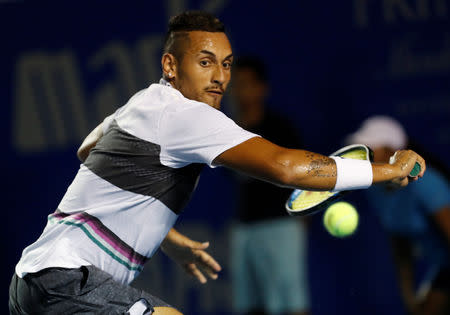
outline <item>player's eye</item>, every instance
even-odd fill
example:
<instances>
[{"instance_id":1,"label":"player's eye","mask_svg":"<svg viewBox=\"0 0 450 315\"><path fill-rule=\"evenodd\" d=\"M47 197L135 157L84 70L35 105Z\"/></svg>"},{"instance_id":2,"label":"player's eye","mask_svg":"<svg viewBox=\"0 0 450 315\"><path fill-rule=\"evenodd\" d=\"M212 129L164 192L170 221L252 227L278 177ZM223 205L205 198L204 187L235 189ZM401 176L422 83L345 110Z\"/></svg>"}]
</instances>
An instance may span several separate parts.
<instances>
[{"instance_id":1,"label":"player's eye","mask_svg":"<svg viewBox=\"0 0 450 315\"><path fill-rule=\"evenodd\" d=\"M200 65L205 67L210 65L212 63L208 60L201 60L200 63Z\"/></svg>"},{"instance_id":2,"label":"player's eye","mask_svg":"<svg viewBox=\"0 0 450 315\"><path fill-rule=\"evenodd\" d=\"M225 62L224 61L223 66L225 69L230 69L232 65L231 62Z\"/></svg>"}]
</instances>

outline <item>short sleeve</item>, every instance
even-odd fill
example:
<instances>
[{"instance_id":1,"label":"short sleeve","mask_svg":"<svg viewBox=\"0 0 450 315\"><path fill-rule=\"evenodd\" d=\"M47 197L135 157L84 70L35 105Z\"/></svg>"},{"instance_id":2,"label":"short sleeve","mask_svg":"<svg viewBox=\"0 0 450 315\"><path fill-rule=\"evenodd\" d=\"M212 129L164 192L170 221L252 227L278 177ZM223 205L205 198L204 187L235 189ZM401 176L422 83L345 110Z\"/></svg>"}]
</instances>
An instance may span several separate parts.
<instances>
[{"instance_id":1,"label":"short sleeve","mask_svg":"<svg viewBox=\"0 0 450 315\"><path fill-rule=\"evenodd\" d=\"M409 185L415 185L414 188L415 194L419 197L424 208L426 209L427 213L433 213L437 211L441 208L446 205L450 205L450 187L448 183L445 178L434 169L429 166L423 177L416 183L412 183Z\"/></svg>"},{"instance_id":2,"label":"short sleeve","mask_svg":"<svg viewBox=\"0 0 450 315\"><path fill-rule=\"evenodd\" d=\"M159 143L161 146L161 153L160 155L161 163L167 166L177 168L182 167L190 163L204 163L213 168L212 161L223 152L257 135L241 128L236 123L221 112L203 103L193 101L179 106L169 106L161 117L159 125Z\"/></svg>"}]
</instances>

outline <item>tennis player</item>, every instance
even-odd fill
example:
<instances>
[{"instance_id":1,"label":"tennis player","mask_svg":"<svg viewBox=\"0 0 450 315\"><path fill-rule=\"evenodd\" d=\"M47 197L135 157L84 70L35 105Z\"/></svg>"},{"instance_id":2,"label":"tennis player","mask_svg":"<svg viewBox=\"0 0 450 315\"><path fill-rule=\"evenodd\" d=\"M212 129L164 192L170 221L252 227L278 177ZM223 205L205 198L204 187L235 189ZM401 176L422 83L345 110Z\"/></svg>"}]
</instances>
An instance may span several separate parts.
<instances>
[{"instance_id":1,"label":"tennis player","mask_svg":"<svg viewBox=\"0 0 450 315\"><path fill-rule=\"evenodd\" d=\"M422 166L421 178L425 169L424 159L412 151L398 151L394 165L334 159L315 153L281 147L241 128L219 111L221 100L229 82L233 57L231 47L222 23L212 15L201 12L186 12L171 18L162 57L163 80L133 95L127 103L105 119L84 141L78 152L83 163L55 212L48 216L48 222L40 238L24 250L11 282L9 306L12 314L42 313L53 314L92 313L117 314L181 314L175 309L151 294L134 289L128 285L141 271L145 263L161 245L162 250L203 283L207 277L215 279L221 267L205 251L209 243L197 243L171 229L195 188L202 166L225 166L253 177L286 187L322 190L367 188L373 183L390 181L400 186L409 184L408 174L417 160Z\"/></svg>"}]
</instances>

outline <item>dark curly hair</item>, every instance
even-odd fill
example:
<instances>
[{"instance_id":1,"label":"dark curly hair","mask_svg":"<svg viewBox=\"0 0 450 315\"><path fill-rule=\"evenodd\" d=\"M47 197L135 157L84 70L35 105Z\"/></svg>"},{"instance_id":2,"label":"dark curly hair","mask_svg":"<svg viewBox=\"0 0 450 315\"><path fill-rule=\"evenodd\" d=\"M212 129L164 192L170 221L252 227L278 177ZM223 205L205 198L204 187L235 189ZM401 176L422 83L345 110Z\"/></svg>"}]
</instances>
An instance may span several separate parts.
<instances>
[{"instance_id":1,"label":"dark curly hair","mask_svg":"<svg viewBox=\"0 0 450 315\"><path fill-rule=\"evenodd\" d=\"M223 23L218 18L211 14L203 11L187 11L185 12L170 18L168 26L168 30L165 37L163 53L171 53L178 59L182 58L181 49L181 44L183 41L179 39L188 40L188 32L193 31L218 32L225 32L225 28Z\"/></svg>"}]
</instances>

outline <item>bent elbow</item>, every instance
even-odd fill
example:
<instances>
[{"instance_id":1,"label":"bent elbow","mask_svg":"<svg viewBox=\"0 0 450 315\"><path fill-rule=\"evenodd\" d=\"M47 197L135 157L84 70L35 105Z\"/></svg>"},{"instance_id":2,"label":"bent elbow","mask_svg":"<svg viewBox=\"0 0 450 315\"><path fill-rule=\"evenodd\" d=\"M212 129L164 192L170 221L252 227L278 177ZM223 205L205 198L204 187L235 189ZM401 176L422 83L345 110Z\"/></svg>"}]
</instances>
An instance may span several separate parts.
<instances>
[{"instance_id":1,"label":"bent elbow","mask_svg":"<svg viewBox=\"0 0 450 315\"><path fill-rule=\"evenodd\" d=\"M275 166L276 170L276 184L279 186L292 188L296 186L296 182L298 182L298 175L296 170L296 166L294 161L288 153L284 152L277 155L274 159L276 164Z\"/></svg>"},{"instance_id":2,"label":"bent elbow","mask_svg":"<svg viewBox=\"0 0 450 315\"><path fill-rule=\"evenodd\" d=\"M288 172L283 172L283 173L279 175L277 185L281 187L291 188L295 187L294 182L294 177Z\"/></svg>"}]
</instances>

